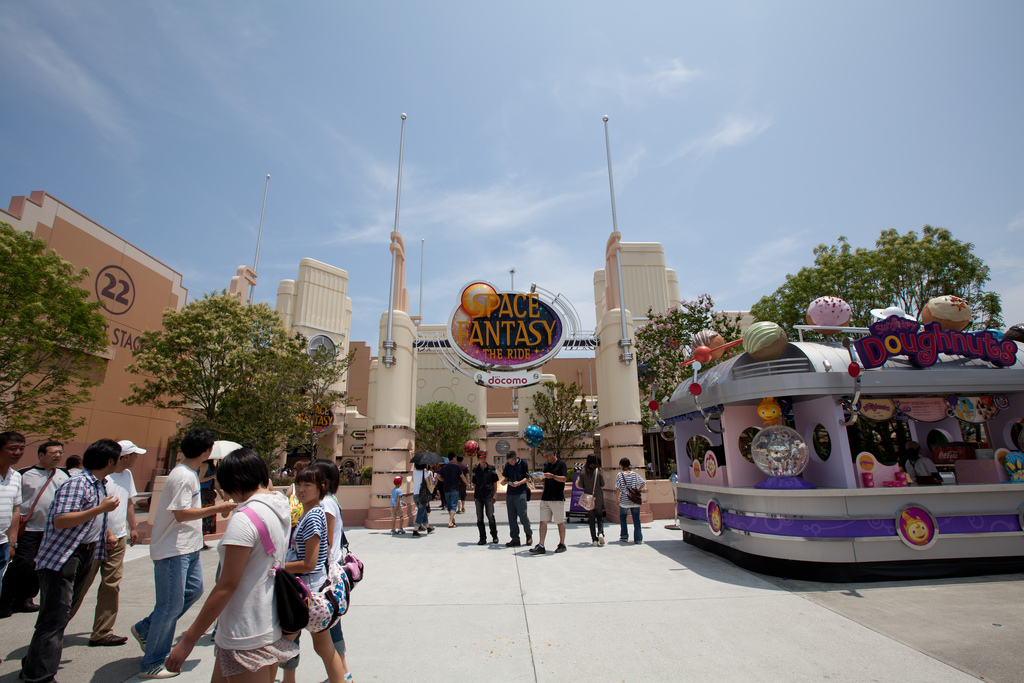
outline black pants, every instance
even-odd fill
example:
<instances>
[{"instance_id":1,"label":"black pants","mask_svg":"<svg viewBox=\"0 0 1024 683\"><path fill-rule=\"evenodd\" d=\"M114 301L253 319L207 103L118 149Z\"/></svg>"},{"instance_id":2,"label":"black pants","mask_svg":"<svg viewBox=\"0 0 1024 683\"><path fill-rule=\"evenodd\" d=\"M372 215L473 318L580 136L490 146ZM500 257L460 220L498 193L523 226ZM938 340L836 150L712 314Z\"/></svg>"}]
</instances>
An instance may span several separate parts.
<instances>
[{"instance_id":1,"label":"black pants","mask_svg":"<svg viewBox=\"0 0 1024 683\"><path fill-rule=\"evenodd\" d=\"M484 519L485 511L489 524L492 538L497 539L498 535L496 522L494 514L494 497L486 499L475 498L475 504L477 516L477 525L481 540L486 540L485 525Z\"/></svg>"},{"instance_id":2,"label":"black pants","mask_svg":"<svg viewBox=\"0 0 1024 683\"><path fill-rule=\"evenodd\" d=\"M79 545L59 571L45 569L37 570L40 589L40 607L33 635L26 655L22 660L21 680L31 683L43 683L53 680L61 661L64 632L70 618L71 609L86 588L90 570L94 561L95 543Z\"/></svg>"},{"instance_id":3,"label":"black pants","mask_svg":"<svg viewBox=\"0 0 1024 683\"><path fill-rule=\"evenodd\" d=\"M40 531L29 531L21 535L18 539L18 548L12 557L3 581L3 587L0 593L0 606L11 608L20 606L35 597L40 590L35 568L35 560L44 532Z\"/></svg>"},{"instance_id":4,"label":"black pants","mask_svg":"<svg viewBox=\"0 0 1024 683\"><path fill-rule=\"evenodd\" d=\"M604 514L603 507L595 502L595 506L594 509L589 511L587 516L592 540L596 542L599 536L603 536L603 518Z\"/></svg>"}]
</instances>

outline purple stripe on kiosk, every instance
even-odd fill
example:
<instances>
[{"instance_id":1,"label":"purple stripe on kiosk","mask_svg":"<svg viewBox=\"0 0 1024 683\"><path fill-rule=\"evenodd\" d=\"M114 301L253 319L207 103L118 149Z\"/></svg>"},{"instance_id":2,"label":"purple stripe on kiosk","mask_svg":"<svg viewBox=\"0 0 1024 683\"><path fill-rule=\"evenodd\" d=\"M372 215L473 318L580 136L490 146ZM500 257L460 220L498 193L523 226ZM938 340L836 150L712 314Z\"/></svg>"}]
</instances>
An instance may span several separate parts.
<instances>
[{"instance_id":1,"label":"purple stripe on kiosk","mask_svg":"<svg viewBox=\"0 0 1024 683\"><path fill-rule=\"evenodd\" d=\"M869 519L847 520L825 519L797 519L762 517L737 514L723 510L723 527L746 532L778 536L817 538L854 538L893 537L897 536L895 523L892 517ZM1022 528L1017 514L994 514L988 515L954 516L936 517L939 535L953 534L1020 532ZM707 513L703 507L690 503L681 502L676 506L679 516L707 522Z\"/></svg>"}]
</instances>

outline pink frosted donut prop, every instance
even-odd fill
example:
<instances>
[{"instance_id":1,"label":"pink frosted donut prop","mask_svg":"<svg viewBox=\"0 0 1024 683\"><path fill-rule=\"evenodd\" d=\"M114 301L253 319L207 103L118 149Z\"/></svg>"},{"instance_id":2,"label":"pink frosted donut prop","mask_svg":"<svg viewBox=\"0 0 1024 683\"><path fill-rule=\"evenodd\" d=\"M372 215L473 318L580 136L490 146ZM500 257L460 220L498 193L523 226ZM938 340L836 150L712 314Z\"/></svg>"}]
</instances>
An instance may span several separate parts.
<instances>
[{"instance_id":1,"label":"pink frosted donut prop","mask_svg":"<svg viewBox=\"0 0 1024 683\"><path fill-rule=\"evenodd\" d=\"M831 296L824 296L816 299L809 304L806 314L806 320L809 325L829 327L848 327L852 314L852 310L850 305L839 297ZM825 334L835 334L831 331L821 331Z\"/></svg>"},{"instance_id":2,"label":"pink frosted donut prop","mask_svg":"<svg viewBox=\"0 0 1024 683\"><path fill-rule=\"evenodd\" d=\"M921 317L923 323L937 322L945 330L962 331L968 327L973 316L972 308L965 299L955 296L947 295L934 298L928 301L922 312Z\"/></svg>"}]
</instances>

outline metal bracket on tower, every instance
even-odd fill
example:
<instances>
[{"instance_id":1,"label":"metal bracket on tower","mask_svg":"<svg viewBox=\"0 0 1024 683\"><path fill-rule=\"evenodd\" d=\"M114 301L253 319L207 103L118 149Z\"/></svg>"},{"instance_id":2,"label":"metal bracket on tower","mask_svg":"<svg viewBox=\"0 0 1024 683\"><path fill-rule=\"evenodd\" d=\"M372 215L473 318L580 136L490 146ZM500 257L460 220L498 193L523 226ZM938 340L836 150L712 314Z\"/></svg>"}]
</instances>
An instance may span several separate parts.
<instances>
[{"instance_id":1,"label":"metal bracket on tower","mask_svg":"<svg viewBox=\"0 0 1024 683\"><path fill-rule=\"evenodd\" d=\"M631 342L630 338L623 338L619 340L618 345L624 351L619 355L619 360L628 366L633 358L633 354L630 352Z\"/></svg>"}]
</instances>

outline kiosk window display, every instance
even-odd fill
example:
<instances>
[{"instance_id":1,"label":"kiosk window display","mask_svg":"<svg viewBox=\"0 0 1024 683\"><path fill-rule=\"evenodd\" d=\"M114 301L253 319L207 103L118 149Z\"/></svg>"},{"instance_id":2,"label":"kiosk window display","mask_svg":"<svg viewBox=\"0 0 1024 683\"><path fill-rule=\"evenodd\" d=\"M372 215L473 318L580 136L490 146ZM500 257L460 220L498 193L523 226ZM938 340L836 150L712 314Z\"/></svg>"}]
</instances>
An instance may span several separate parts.
<instances>
[{"instance_id":1,"label":"kiosk window display","mask_svg":"<svg viewBox=\"0 0 1024 683\"><path fill-rule=\"evenodd\" d=\"M744 338L744 353L723 361L683 382L660 411L676 432L679 481L675 484L677 520L686 541L760 572L837 581L1024 571L1024 458L1019 454L1024 426L1024 351L1015 340L991 331L966 333L963 307L954 300L923 324L896 314L877 320L869 328L851 329L841 324L801 326L838 335L828 342L789 341L778 326L768 322ZM941 477L935 486L916 485L906 468L924 471L933 465ZM830 299L828 323L843 323L830 314L846 309ZM919 448L920 468L906 463Z\"/></svg>"}]
</instances>

